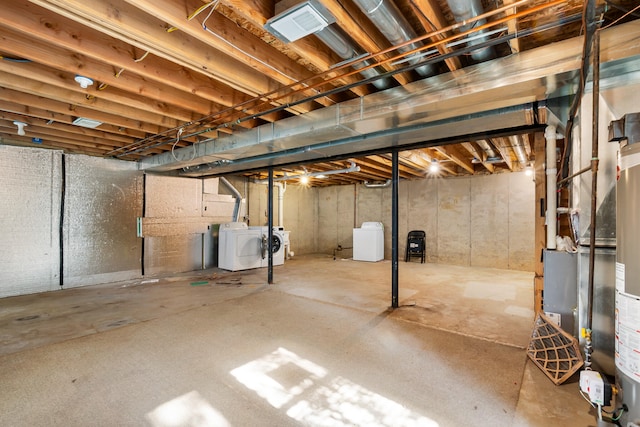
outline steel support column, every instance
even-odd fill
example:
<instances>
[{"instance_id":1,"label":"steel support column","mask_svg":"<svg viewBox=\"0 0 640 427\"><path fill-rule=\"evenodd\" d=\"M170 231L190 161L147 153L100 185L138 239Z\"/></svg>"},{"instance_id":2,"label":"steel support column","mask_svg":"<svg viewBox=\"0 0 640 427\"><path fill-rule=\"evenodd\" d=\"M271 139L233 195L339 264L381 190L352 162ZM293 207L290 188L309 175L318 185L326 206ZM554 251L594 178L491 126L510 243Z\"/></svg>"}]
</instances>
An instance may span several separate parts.
<instances>
[{"instance_id":1,"label":"steel support column","mask_svg":"<svg viewBox=\"0 0 640 427\"><path fill-rule=\"evenodd\" d=\"M273 188L274 184L273 167L269 167L268 186L268 229L267 236L268 246L267 244L268 252L268 283L273 285L273 254L272 252L273 246Z\"/></svg>"},{"instance_id":2,"label":"steel support column","mask_svg":"<svg viewBox=\"0 0 640 427\"><path fill-rule=\"evenodd\" d=\"M399 184L398 150L394 150L392 153L392 207L391 211L392 215L392 308L398 308L398 228L398 194Z\"/></svg>"}]
</instances>

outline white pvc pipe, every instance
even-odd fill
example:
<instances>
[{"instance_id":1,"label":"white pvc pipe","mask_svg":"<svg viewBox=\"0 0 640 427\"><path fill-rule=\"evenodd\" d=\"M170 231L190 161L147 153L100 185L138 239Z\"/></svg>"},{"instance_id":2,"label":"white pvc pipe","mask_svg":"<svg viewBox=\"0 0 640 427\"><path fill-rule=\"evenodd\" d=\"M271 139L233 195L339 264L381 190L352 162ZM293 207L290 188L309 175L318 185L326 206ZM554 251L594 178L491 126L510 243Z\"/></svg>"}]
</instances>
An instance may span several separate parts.
<instances>
[{"instance_id":1,"label":"white pvc pipe","mask_svg":"<svg viewBox=\"0 0 640 427\"><path fill-rule=\"evenodd\" d=\"M545 130L546 148L546 178L547 183L546 196L547 201L546 220L547 229L546 244L547 249L556 249L556 245L557 223L556 219L557 215L557 174L556 137L556 126L549 125ZM569 140L567 143L571 143Z\"/></svg>"},{"instance_id":2,"label":"white pvc pipe","mask_svg":"<svg viewBox=\"0 0 640 427\"><path fill-rule=\"evenodd\" d=\"M278 188L278 226L283 228L284 230L283 220L284 214L283 210L284 194L286 190L286 183L274 183L274 186Z\"/></svg>"}]
</instances>

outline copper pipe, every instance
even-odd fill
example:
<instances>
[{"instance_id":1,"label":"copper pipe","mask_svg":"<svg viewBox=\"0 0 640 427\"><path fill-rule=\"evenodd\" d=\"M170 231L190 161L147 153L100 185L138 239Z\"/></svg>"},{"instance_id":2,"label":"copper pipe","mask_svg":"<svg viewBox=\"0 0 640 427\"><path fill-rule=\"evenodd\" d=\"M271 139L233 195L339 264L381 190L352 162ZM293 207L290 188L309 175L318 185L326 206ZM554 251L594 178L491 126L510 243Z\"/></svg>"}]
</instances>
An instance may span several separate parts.
<instances>
[{"instance_id":1,"label":"copper pipe","mask_svg":"<svg viewBox=\"0 0 640 427\"><path fill-rule=\"evenodd\" d=\"M123 149L130 149L127 153L144 147L145 141L152 141L158 137L201 122L215 118L219 120L231 117L231 121L193 133L195 135L227 127L231 127L238 123L242 116L237 115L247 108L258 109L265 106L271 107L272 103L285 97L293 95L305 90L316 89L340 79L357 74L364 70L401 59L418 52L442 45L467 36L476 32L482 30L559 5L566 2L566 0L555 0L487 23L471 30L456 34L395 56L378 61L359 69L336 75L320 82L313 84L307 84L314 80L324 77L350 67L356 63L374 58L396 50L401 47L457 29L461 27L531 2L533 0L521 0L477 16L473 18L424 35L400 44L360 58L356 61L345 63L335 68L321 72L315 75L279 88L199 119L144 139ZM273 97L275 95L289 89L293 91ZM302 87L294 89L298 84Z\"/></svg>"}]
</instances>

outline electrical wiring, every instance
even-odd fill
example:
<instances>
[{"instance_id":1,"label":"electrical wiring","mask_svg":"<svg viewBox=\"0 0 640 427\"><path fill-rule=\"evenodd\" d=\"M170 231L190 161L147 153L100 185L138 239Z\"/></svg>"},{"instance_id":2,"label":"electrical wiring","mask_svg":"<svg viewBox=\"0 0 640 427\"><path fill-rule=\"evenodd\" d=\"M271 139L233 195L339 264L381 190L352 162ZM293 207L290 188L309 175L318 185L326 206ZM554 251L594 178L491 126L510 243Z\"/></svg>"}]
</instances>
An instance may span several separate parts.
<instances>
[{"instance_id":1,"label":"electrical wiring","mask_svg":"<svg viewBox=\"0 0 640 427\"><path fill-rule=\"evenodd\" d=\"M596 406L591 401L585 393L581 390L579 390L580 395L589 403L592 408L596 408Z\"/></svg>"},{"instance_id":2,"label":"electrical wiring","mask_svg":"<svg viewBox=\"0 0 640 427\"><path fill-rule=\"evenodd\" d=\"M148 51L147 51L139 58L134 60L134 62L138 63L142 61L148 56L150 52Z\"/></svg>"},{"instance_id":3,"label":"electrical wiring","mask_svg":"<svg viewBox=\"0 0 640 427\"><path fill-rule=\"evenodd\" d=\"M215 10L220 0L216 0L201 7L191 14L188 19L192 19L209 6L213 5L209 13L203 21L202 26L204 30L215 36L223 42L230 46L231 48L240 52L255 61L261 64L275 72L292 81L292 82L296 82L299 80L283 72L277 68L241 49L222 36L216 33L206 26L206 22L211 16ZM314 93L320 93L317 89L313 89ZM309 85L303 84L306 88ZM329 98L328 98L332 102L336 102Z\"/></svg>"},{"instance_id":4,"label":"electrical wiring","mask_svg":"<svg viewBox=\"0 0 640 427\"><path fill-rule=\"evenodd\" d=\"M621 20L633 13L639 9L640 9L640 4L633 9L629 11L625 14L619 18L612 22L606 26L601 29L606 29L613 25L614 25L620 21Z\"/></svg>"},{"instance_id":5,"label":"electrical wiring","mask_svg":"<svg viewBox=\"0 0 640 427\"><path fill-rule=\"evenodd\" d=\"M200 14L203 11L207 8L213 5L213 9L216 9L220 0L214 0L209 3L203 5L190 14L187 18L188 21L190 21Z\"/></svg>"},{"instance_id":6,"label":"electrical wiring","mask_svg":"<svg viewBox=\"0 0 640 427\"><path fill-rule=\"evenodd\" d=\"M190 14L187 18L188 21L190 21L207 8L213 5L213 9L214 9L218 6L219 0L215 0L200 7ZM179 28L175 26L172 26L166 29L166 33L171 33L178 30Z\"/></svg>"},{"instance_id":7,"label":"electrical wiring","mask_svg":"<svg viewBox=\"0 0 640 427\"><path fill-rule=\"evenodd\" d=\"M329 70L260 95L199 119L199 123L216 118L223 119L239 112L245 113L250 108L258 108L277 101L286 96L310 89L314 90L317 94L308 96L303 99L254 113L242 118L236 119L195 132L191 136L231 126L266 114L270 114L300 103L311 101L321 97L327 97L335 94L372 81L374 79L366 79L324 91L316 90L320 87L339 78L345 78L362 71L362 69L355 70L330 77L316 83L311 83L318 79L325 78L328 73L332 73L352 67L353 63L346 62L339 67ZM449 31L453 31L478 20L485 19L527 3L532 0L517 0L516 2L478 16L463 23L458 23L424 35L397 46L390 47L356 60L360 61L380 57L396 50L401 47L430 38L442 36ZM161 145L165 144L173 139L166 135L176 129L174 128L140 140L126 146L116 149L109 153L119 157L129 153L138 152ZM470 30L444 38L436 42L428 43L419 49L416 49L381 60L364 68L368 69L378 65L395 61L402 57L430 49L441 44L446 44L458 38L464 38L475 31ZM553 0L543 5L537 5L509 16L492 21L477 28L478 30L487 28L561 4L564 0ZM523 37L575 21L579 14L553 23L530 28L517 35ZM467 53L468 47L456 52L451 52L426 61L427 63L447 59ZM380 75L375 79L391 76L397 73L409 71L420 65L412 65ZM494 45L509 40L505 38L486 42L474 47L477 49ZM194 123L188 123L181 126L186 128ZM516 34L509 34L509 38L513 38Z\"/></svg>"},{"instance_id":8,"label":"electrical wiring","mask_svg":"<svg viewBox=\"0 0 640 427\"><path fill-rule=\"evenodd\" d=\"M203 29L216 37L228 45L233 49L238 51L245 55L251 59L259 63L293 82L297 82L297 79L285 73L271 65L247 52L244 51L220 35L213 31L207 27L206 22L211 16L215 10L215 7L213 7L202 23Z\"/></svg>"},{"instance_id":9,"label":"electrical wiring","mask_svg":"<svg viewBox=\"0 0 640 427\"><path fill-rule=\"evenodd\" d=\"M634 10L630 10L623 7L621 5L614 2L610 0L605 0L605 3L610 6L611 6L616 9L623 12L630 12L633 16L640 17L640 15L631 12L634 12Z\"/></svg>"},{"instance_id":10,"label":"electrical wiring","mask_svg":"<svg viewBox=\"0 0 640 427\"><path fill-rule=\"evenodd\" d=\"M173 144L171 150L172 157L173 157L175 161L180 161L175 154L174 150L179 141L180 143L182 133L184 132L184 128L180 128L179 130L178 128L176 140ZM195 144L196 143L192 144L193 148L193 153L192 158L187 161L190 161L194 159L195 159L197 153L196 152Z\"/></svg>"},{"instance_id":11,"label":"electrical wiring","mask_svg":"<svg viewBox=\"0 0 640 427\"><path fill-rule=\"evenodd\" d=\"M620 412L617 416L612 416L611 420L612 419L614 421L619 421L626 409L622 408L621 407Z\"/></svg>"}]
</instances>

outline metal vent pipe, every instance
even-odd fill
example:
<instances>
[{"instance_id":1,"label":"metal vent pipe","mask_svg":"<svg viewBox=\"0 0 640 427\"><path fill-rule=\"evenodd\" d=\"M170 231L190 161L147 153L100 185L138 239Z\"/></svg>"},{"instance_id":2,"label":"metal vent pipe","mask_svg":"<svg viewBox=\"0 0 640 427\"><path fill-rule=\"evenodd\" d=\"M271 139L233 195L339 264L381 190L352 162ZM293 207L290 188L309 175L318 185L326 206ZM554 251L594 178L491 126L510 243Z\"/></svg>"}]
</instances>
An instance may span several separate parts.
<instances>
[{"instance_id":1,"label":"metal vent pipe","mask_svg":"<svg viewBox=\"0 0 640 427\"><path fill-rule=\"evenodd\" d=\"M322 29L314 34L326 45L342 58L346 60L354 59L363 54L350 40L348 35L344 34L341 29L332 25ZM375 87L382 90L390 86L388 78L379 78L371 82ZM366 78L376 78L380 73L374 68L370 68L359 72ZM353 66L356 70L373 63L370 60L357 62Z\"/></svg>"},{"instance_id":2,"label":"metal vent pipe","mask_svg":"<svg viewBox=\"0 0 640 427\"><path fill-rule=\"evenodd\" d=\"M389 179L384 182L375 182L373 183L366 181L363 182L363 186L367 188L385 188L389 187L392 183L392 179Z\"/></svg>"},{"instance_id":3,"label":"metal vent pipe","mask_svg":"<svg viewBox=\"0 0 640 427\"><path fill-rule=\"evenodd\" d=\"M378 0L353 0L388 40L394 45L400 44L417 37L409 23L392 1ZM416 72L424 77L431 76L435 74L434 68L430 65L423 65L416 68ZM407 52L421 47L421 44L413 43L398 49L401 52ZM416 65L420 60L417 54L412 54L416 57L409 62Z\"/></svg>"},{"instance_id":4,"label":"metal vent pipe","mask_svg":"<svg viewBox=\"0 0 640 427\"><path fill-rule=\"evenodd\" d=\"M477 144L484 150L487 155L488 158L493 158L497 157L496 153L492 147L487 141L483 140L476 140Z\"/></svg>"},{"instance_id":5,"label":"metal vent pipe","mask_svg":"<svg viewBox=\"0 0 640 427\"><path fill-rule=\"evenodd\" d=\"M525 150L521 135L514 135L509 137L513 149L520 164L523 170L527 165L528 161Z\"/></svg>"},{"instance_id":6,"label":"metal vent pipe","mask_svg":"<svg viewBox=\"0 0 640 427\"><path fill-rule=\"evenodd\" d=\"M484 13L481 0L448 0L448 4L457 23L463 22ZM471 57L475 60L480 62L496 58L495 50L491 47L487 47L481 49L475 50L471 52ZM476 27L486 24L486 19L482 19L471 24L465 25L459 29L462 32L468 31ZM477 45L488 41L488 36L475 37L467 43L470 46ZM482 34L486 30L482 30L477 33Z\"/></svg>"}]
</instances>

